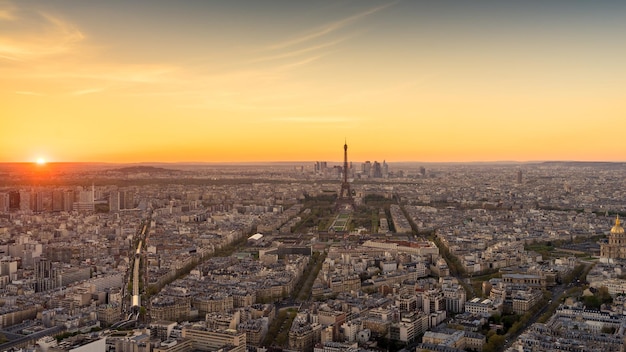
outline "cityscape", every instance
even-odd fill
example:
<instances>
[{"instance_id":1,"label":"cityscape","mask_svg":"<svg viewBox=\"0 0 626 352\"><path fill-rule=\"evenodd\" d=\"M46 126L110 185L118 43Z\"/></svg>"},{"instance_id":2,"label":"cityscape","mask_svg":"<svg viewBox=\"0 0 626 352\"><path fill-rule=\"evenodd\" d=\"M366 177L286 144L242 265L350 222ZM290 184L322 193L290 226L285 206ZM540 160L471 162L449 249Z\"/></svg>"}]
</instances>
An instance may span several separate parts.
<instances>
[{"instance_id":1,"label":"cityscape","mask_svg":"<svg viewBox=\"0 0 626 352\"><path fill-rule=\"evenodd\" d=\"M429 164L350 161L348 143L343 145L343 162L280 163L249 165L134 165L34 163L1 165L0 206L1 349L16 351L495 351L588 351L592 350L623 351L626 328L626 278L623 273L626 256L626 236L620 220L626 213L621 196L614 191L623 187L624 163L565 162L478 164Z\"/></svg>"},{"instance_id":2,"label":"cityscape","mask_svg":"<svg viewBox=\"0 0 626 352\"><path fill-rule=\"evenodd\" d=\"M625 150L622 136L626 91L626 1L572 1L256 0L194 1L0 0L0 351L21 352L569 352L626 352L626 251Z\"/></svg>"}]
</instances>

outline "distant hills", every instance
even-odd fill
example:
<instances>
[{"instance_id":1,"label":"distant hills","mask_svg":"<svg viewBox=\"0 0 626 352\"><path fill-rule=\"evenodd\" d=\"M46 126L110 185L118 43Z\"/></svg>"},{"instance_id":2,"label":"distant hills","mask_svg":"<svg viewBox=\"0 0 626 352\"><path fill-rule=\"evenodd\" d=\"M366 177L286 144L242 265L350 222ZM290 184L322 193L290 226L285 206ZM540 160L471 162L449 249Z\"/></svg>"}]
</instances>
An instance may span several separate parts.
<instances>
[{"instance_id":1,"label":"distant hills","mask_svg":"<svg viewBox=\"0 0 626 352\"><path fill-rule=\"evenodd\" d=\"M147 166L131 166L108 170L109 172L130 173L148 173L152 174L157 173L169 173L178 171L179 170L168 169L159 167Z\"/></svg>"},{"instance_id":2,"label":"distant hills","mask_svg":"<svg viewBox=\"0 0 626 352\"><path fill-rule=\"evenodd\" d=\"M583 167L596 167L600 166L607 167L621 167L626 166L626 162L615 162L593 161L546 161L538 164L549 166L560 166Z\"/></svg>"}]
</instances>

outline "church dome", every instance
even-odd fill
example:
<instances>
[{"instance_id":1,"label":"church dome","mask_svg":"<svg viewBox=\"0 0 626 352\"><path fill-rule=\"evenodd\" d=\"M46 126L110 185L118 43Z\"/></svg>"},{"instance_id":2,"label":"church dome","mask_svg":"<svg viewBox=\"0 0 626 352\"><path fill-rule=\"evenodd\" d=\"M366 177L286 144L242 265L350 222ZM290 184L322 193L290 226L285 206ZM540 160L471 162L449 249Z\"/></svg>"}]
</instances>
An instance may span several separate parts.
<instances>
[{"instance_id":1,"label":"church dome","mask_svg":"<svg viewBox=\"0 0 626 352\"><path fill-rule=\"evenodd\" d=\"M621 223L618 215L616 218L615 226L613 226L610 232L612 234L623 234L625 233L624 229L621 225Z\"/></svg>"}]
</instances>

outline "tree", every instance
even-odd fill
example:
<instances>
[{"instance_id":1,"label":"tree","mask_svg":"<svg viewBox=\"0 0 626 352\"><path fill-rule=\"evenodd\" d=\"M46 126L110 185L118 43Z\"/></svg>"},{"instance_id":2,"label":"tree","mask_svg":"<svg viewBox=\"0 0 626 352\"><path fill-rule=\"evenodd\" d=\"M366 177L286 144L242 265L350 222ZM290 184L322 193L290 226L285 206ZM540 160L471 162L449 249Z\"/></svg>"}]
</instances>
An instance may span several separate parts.
<instances>
[{"instance_id":1,"label":"tree","mask_svg":"<svg viewBox=\"0 0 626 352\"><path fill-rule=\"evenodd\" d=\"M491 322L493 322L495 324L500 324L501 320L501 318L500 314L493 314L493 315L489 317L488 321Z\"/></svg>"},{"instance_id":2,"label":"tree","mask_svg":"<svg viewBox=\"0 0 626 352\"><path fill-rule=\"evenodd\" d=\"M483 347L483 352L494 352L499 351L499 349L503 346L505 342L505 338L504 335L497 335L497 334L491 336L488 341Z\"/></svg>"},{"instance_id":3,"label":"tree","mask_svg":"<svg viewBox=\"0 0 626 352\"><path fill-rule=\"evenodd\" d=\"M613 299L609 292L607 286L603 286L598 289L598 290L596 294L601 304L609 304L613 302Z\"/></svg>"},{"instance_id":4,"label":"tree","mask_svg":"<svg viewBox=\"0 0 626 352\"><path fill-rule=\"evenodd\" d=\"M616 328L614 327L603 327L601 331L602 333L609 334L614 334L616 332Z\"/></svg>"},{"instance_id":5,"label":"tree","mask_svg":"<svg viewBox=\"0 0 626 352\"><path fill-rule=\"evenodd\" d=\"M584 297L583 302L587 309L592 309L599 310L602 304L609 304L613 301L612 297L609 293L607 287L603 286L596 291L593 296L588 296Z\"/></svg>"},{"instance_id":6,"label":"tree","mask_svg":"<svg viewBox=\"0 0 626 352\"><path fill-rule=\"evenodd\" d=\"M601 305L601 303L597 296L593 295L594 296L585 296L583 302L586 308L592 310L599 310Z\"/></svg>"},{"instance_id":7,"label":"tree","mask_svg":"<svg viewBox=\"0 0 626 352\"><path fill-rule=\"evenodd\" d=\"M513 324L519 320L519 315L507 315L502 318L503 328L504 326L504 331L508 331L513 325Z\"/></svg>"}]
</instances>

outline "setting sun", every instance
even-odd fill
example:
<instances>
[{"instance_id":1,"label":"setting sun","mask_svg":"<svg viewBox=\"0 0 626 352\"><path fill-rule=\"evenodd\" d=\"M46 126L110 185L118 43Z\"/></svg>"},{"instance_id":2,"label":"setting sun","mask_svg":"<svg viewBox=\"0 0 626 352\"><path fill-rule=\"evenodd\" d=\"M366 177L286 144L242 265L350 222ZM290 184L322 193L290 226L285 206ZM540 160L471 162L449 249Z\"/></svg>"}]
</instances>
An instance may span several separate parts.
<instances>
[{"instance_id":1,"label":"setting sun","mask_svg":"<svg viewBox=\"0 0 626 352\"><path fill-rule=\"evenodd\" d=\"M40 157L40 159L39 157L36 161L36 164L41 165L42 165L46 164L46 160L45 159Z\"/></svg>"}]
</instances>

